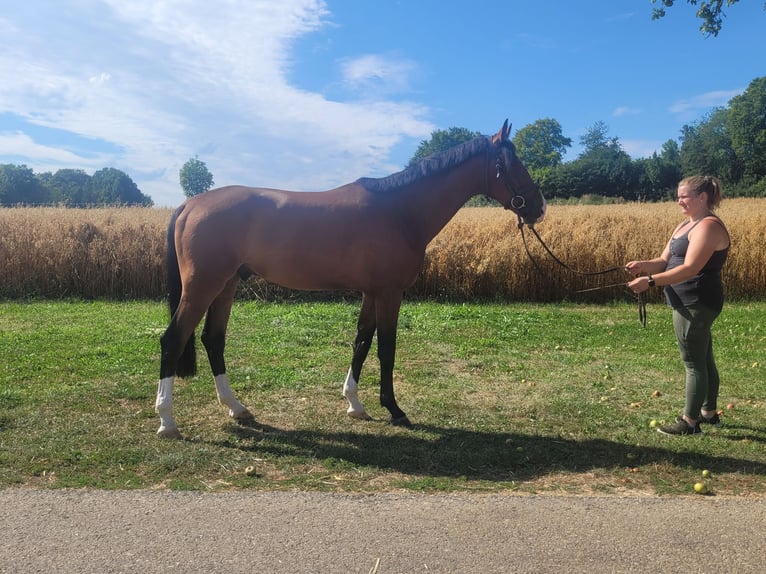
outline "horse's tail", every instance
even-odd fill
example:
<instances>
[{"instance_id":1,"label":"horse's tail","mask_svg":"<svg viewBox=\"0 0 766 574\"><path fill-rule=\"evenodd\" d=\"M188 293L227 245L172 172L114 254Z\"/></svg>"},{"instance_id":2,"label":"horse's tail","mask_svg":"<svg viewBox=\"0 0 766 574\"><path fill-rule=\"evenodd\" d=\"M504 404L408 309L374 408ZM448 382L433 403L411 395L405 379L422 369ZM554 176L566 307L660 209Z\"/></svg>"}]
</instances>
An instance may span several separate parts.
<instances>
[{"instance_id":1,"label":"horse's tail","mask_svg":"<svg viewBox=\"0 0 766 574\"><path fill-rule=\"evenodd\" d=\"M167 254L166 258L167 280L167 297L171 319L174 317L179 305L182 293L182 284L178 259L175 242L175 233L176 221L184 206L180 206L173 214L169 224L167 236ZM177 363L175 374L180 377L188 377L196 374L197 366L195 346L195 334L192 332Z\"/></svg>"}]
</instances>

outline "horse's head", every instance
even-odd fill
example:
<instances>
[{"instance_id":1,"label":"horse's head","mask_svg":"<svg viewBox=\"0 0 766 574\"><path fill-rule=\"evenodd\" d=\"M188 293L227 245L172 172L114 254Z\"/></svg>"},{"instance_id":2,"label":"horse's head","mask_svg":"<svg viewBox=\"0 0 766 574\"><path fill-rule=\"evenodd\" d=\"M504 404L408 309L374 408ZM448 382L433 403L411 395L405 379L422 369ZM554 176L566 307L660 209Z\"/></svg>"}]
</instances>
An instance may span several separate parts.
<instances>
[{"instance_id":1,"label":"horse's head","mask_svg":"<svg viewBox=\"0 0 766 574\"><path fill-rule=\"evenodd\" d=\"M509 137L511 128L507 118L500 131L491 138L490 150L495 150L495 163L488 166L491 171L490 176L491 180L488 186L488 195L516 214L519 218L520 224L532 225L541 221L545 217L546 202L538 187L533 181L525 167L516 154L515 147Z\"/></svg>"}]
</instances>

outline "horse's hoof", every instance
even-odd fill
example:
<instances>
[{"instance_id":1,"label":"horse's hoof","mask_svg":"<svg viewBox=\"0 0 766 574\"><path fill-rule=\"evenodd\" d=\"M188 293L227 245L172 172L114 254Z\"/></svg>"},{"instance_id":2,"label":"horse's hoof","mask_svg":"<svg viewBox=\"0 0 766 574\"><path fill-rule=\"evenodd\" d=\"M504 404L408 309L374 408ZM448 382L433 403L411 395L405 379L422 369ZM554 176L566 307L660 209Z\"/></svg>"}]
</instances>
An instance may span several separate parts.
<instances>
[{"instance_id":1,"label":"horse's hoof","mask_svg":"<svg viewBox=\"0 0 766 574\"><path fill-rule=\"evenodd\" d=\"M394 426L399 426L407 428L412 428L413 426L406 415L396 418L392 417L390 422Z\"/></svg>"},{"instance_id":2,"label":"horse's hoof","mask_svg":"<svg viewBox=\"0 0 766 574\"><path fill-rule=\"evenodd\" d=\"M245 409L236 414L230 411L231 417L238 421L251 421L255 419L254 415L246 408Z\"/></svg>"},{"instance_id":3,"label":"horse's hoof","mask_svg":"<svg viewBox=\"0 0 766 574\"><path fill-rule=\"evenodd\" d=\"M347 411L348 416L355 419L368 421L373 420L371 416L364 410L360 411L351 411Z\"/></svg>"},{"instance_id":4,"label":"horse's hoof","mask_svg":"<svg viewBox=\"0 0 766 574\"><path fill-rule=\"evenodd\" d=\"M165 427L160 427L157 432L157 436L164 439L181 439L181 434L177 427L173 427L169 428Z\"/></svg>"}]
</instances>

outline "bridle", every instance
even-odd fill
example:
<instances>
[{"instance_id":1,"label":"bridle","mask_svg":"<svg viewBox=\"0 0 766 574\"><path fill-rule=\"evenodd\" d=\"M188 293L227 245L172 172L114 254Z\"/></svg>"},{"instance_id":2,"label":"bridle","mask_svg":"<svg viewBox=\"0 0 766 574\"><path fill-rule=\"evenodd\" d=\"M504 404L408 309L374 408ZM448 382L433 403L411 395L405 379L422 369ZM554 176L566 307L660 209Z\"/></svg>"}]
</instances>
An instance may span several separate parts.
<instances>
[{"instance_id":1,"label":"bridle","mask_svg":"<svg viewBox=\"0 0 766 574\"><path fill-rule=\"evenodd\" d=\"M529 229L548 254L557 264L571 273L582 276L596 276L603 275L617 271L626 271L626 267L621 265L597 271L581 271L573 268L559 259L546 244L531 224L526 226L519 218L519 225L526 254L538 273L543 274L542 269L532 255L529 248L524 230L525 226ZM627 292L637 299L639 321L644 328L646 325L646 300L642 293L635 294L629 291ZM626 283L622 282L574 291L576 293L580 293L596 291L619 286L625 287Z\"/></svg>"},{"instance_id":2,"label":"bridle","mask_svg":"<svg viewBox=\"0 0 766 574\"><path fill-rule=\"evenodd\" d=\"M520 224L522 220L519 211L526 207L526 199L522 196L518 195L512 187L505 176L507 169L502 153L502 149L512 149L512 144L508 141L503 140L498 145L495 152L495 167L496 179L500 179L510 196L510 200L502 206L506 209L513 211L519 219ZM494 146L488 137L487 156L486 187L489 192L489 178L490 148Z\"/></svg>"}]
</instances>

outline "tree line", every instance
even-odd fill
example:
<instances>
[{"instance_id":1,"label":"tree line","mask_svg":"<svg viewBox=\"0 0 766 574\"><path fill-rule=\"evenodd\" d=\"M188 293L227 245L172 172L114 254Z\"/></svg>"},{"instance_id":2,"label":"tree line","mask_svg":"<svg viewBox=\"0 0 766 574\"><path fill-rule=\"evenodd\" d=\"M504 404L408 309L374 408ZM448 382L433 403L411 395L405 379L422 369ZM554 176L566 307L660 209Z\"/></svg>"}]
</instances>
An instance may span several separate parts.
<instances>
[{"instance_id":1,"label":"tree line","mask_svg":"<svg viewBox=\"0 0 766 574\"><path fill-rule=\"evenodd\" d=\"M571 138L565 136L558 121L550 118L541 119L518 130L513 139L518 154L547 199L612 198L631 201L656 201L675 198L677 184L683 177L695 174L714 175L723 182L727 196L766 197L766 76L754 79L743 93L731 99L725 107L716 108L694 124L683 125L679 139L667 139L660 151L647 158L632 159L623 149L618 137L610 137L608 125L601 120L592 125L580 139L582 151L573 161L564 162L563 157L572 144ZM62 205L75 207L102 205L131 205L152 206L152 200L141 192L128 175L114 168L104 168L90 176L82 170L63 169L53 173L36 174L24 165L0 164L0 206L25 205ZM421 141L409 164L480 135L465 128L433 131L430 140ZM213 177L205 164L195 156L184 164L179 173L181 185L187 198L206 191L213 185ZM486 202L479 198L474 204Z\"/></svg>"},{"instance_id":2,"label":"tree line","mask_svg":"<svg viewBox=\"0 0 766 574\"><path fill-rule=\"evenodd\" d=\"M563 158L573 141L564 135L559 121L549 118L539 120L518 130L513 139L518 155L539 185L546 198L566 199L593 196L638 201L655 201L675 198L677 184L683 177L694 174L715 175L723 182L727 196L766 197L766 77L754 79L743 93L731 99L727 106L715 109L693 124L683 126L678 140L671 139L665 142L660 151L647 158L632 159L623 149L618 138L609 136L607 124L602 121L594 123L579 140L583 151L572 161L564 162ZM481 134L463 128L433 131L431 139L421 142L409 164Z\"/></svg>"},{"instance_id":3,"label":"tree line","mask_svg":"<svg viewBox=\"0 0 766 574\"><path fill-rule=\"evenodd\" d=\"M25 165L0 164L0 206L28 206L51 205L71 207L120 206L152 206L153 202L150 197L142 193L130 177L123 172L114 168L106 168L96 171L92 176L79 169L61 169L54 173L48 172L37 174ZM208 191L214 183L213 178L205 163L195 156L185 163L179 173L180 183L185 195L189 197Z\"/></svg>"},{"instance_id":4,"label":"tree line","mask_svg":"<svg viewBox=\"0 0 766 574\"><path fill-rule=\"evenodd\" d=\"M97 171L90 175L79 169L61 169L55 172L36 173L25 165L0 164L0 206L24 205L28 206L49 205L58 205L70 207L88 207L109 205L134 206L152 206L153 202L150 197L142 193L135 183L126 173L114 168L105 168Z\"/></svg>"}]
</instances>

